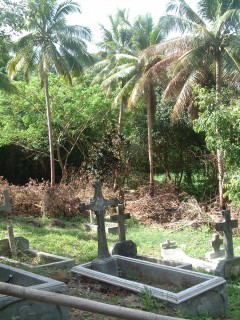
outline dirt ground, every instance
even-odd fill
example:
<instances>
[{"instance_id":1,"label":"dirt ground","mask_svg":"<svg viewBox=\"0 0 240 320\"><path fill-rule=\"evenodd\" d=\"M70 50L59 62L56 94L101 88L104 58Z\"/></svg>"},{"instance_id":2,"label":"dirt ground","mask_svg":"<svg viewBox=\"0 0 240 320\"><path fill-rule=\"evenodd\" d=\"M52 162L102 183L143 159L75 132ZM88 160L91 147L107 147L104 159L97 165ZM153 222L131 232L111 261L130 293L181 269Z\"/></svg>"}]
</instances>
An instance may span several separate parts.
<instances>
[{"instance_id":1,"label":"dirt ground","mask_svg":"<svg viewBox=\"0 0 240 320\"><path fill-rule=\"evenodd\" d=\"M141 309L140 297L130 291L112 286L111 285L93 281L89 279L73 278L68 282L69 294L71 295L78 296L78 297L97 301L99 302L113 304L119 306L137 309ZM69 309L70 316L70 320L89 319L87 320L110 319L115 319L110 316L95 314L80 310L74 309Z\"/></svg>"}]
</instances>

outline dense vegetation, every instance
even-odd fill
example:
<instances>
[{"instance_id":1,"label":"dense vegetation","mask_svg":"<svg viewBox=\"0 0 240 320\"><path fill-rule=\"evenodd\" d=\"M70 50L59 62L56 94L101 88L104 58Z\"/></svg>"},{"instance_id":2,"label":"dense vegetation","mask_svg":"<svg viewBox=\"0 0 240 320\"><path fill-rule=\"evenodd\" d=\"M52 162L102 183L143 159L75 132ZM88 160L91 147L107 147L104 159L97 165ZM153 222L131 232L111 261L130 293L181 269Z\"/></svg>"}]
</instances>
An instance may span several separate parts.
<instances>
[{"instance_id":1,"label":"dense vegetation","mask_svg":"<svg viewBox=\"0 0 240 320\"><path fill-rule=\"evenodd\" d=\"M100 25L102 36L98 52L92 55L87 50L87 43L91 38L89 27L71 26L67 23L67 17L73 12L81 14L80 6L72 0L61 2L41 0L12 2L3 0L0 16L0 45L1 49L0 70L0 175L13 184L25 184L29 179L50 180L51 185L68 180L73 171L110 182L116 191L136 187L141 178L149 174L149 194L154 196L154 181L159 178L173 181L180 190L184 190L200 198L219 195L221 208L228 201L240 204L239 138L240 134L239 120L240 46L239 21L240 17L240 2L228 0L198 0L198 13L183 1L170 0L166 8L167 14L159 18L159 22L154 24L151 15L139 16L130 22L127 10L118 10L115 16L109 17L110 28ZM168 33L173 30L180 31L181 36L169 40Z\"/></svg>"}]
</instances>

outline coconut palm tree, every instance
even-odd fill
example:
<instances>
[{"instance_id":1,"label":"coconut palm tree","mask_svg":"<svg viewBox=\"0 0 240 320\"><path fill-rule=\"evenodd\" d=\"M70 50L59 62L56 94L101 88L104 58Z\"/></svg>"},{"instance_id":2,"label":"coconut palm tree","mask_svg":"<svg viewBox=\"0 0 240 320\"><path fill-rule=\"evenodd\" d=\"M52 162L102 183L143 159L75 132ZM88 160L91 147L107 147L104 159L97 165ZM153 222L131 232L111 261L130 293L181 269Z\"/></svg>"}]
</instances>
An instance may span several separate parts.
<instances>
[{"instance_id":1,"label":"coconut palm tree","mask_svg":"<svg viewBox=\"0 0 240 320\"><path fill-rule=\"evenodd\" d=\"M45 100L47 117L48 133L50 156L51 180L51 185L55 185L54 144L52 126L48 76L50 72L55 72L71 83L71 72L73 71L77 74L82 72L85 63L90 60L90 56L87 51L87 46L85 40L91 40L91 31L86 27L75 25L73 26L67 25L66 18L71 13L81 13L80 6L75 2L71 0L66 0L60 3L56 0L28 0L26 8L26 25L25 30L27 33L20 37L16 42L16 55L8 62L8 71L10 76L14 76L18 71L22 71L27 78L32 71L37 69L42 87L45 91Z\"/></svg>"},{"instance_id":2,"label":"coconut palm tree","mask_svg":"<svg viewBox=\"0 0 240 320\"><path fill-rule=\"evenodd\" d=\"M177 116L184 107L191 105L193 96L193 88L197 82L208 87L215 85L216 95L216 100L220 102L221 96L221 89L223 84L234 87L239 89L240 77L240 35L239 31L240 21L240 1L236 0L199 0L197 4L197 11L195 11L187 4L185 0L171 0L167 6L167 14L160 18L159 23L166 32L177 31L185 35L169 41L155 49L159 52L162 51L168 52L168 58L155 65L153 69L156 73L160 71L169 58L169 62L171 78L168 84L163 95L164 98L176 95L176 103L173 110L173 116ZM223 191L224 171L221 150L217 150L217 159L219 175L219 184L220 206L224 205Z\"/></svg>"},{"instance_id":3,"label":"coconut palm tree","mask_svg":"<svg viewBox=\"0 0 240 320\"><path fill-rule=\"evenodd\" d=\"M113 105L117 105L120 101L120 108L118 126L118 133L121 134L123 107L127 104L131 109L141 97L147 105L148 125L148 144L150 173L149 192L152 196L154 192L154 178L152 147L152 134L153 112L155 105L155 96L151 76L148 72L152 65L163 57L145 54L144 49L152 45L160 42L163 38L159 25L154 26L151 14L142 17L142 16L137 17L132 25L128 21L126 18L121 17L123 32L126 36L125 41L120 41L126 45L121 47L117 44L115 52L111 46L111 53L107 55L105 60L99 62L97 65L101 70L96 78L98 80L102 79L102 88L107 91L116 87L121 82L120 88L114 100ZM117 34L121 33L119 29Z\"/></svg>"}]
</instances>

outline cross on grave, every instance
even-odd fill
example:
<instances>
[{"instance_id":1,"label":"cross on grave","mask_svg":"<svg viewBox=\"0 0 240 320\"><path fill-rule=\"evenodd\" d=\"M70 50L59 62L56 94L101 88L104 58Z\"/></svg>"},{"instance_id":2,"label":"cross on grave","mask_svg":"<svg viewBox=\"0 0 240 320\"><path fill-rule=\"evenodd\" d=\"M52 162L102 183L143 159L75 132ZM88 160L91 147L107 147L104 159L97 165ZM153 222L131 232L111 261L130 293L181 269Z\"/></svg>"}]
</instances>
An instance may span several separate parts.
<instances>
[{"instance_id":1,"label":"cross on grave","mask_svg":"<svg viewBox=\"0 0 240 320\"><path fill-rule=\"evenodd\" d=\"M8 190L4 189L6 190L3 190L3 198L4 200L2 205L0 205L0 211L11 212L11 205L9 197L9 193Z\"/></svg>"},{"instance_id":2,"label":"cross on grave","mask_svg":"<svg viewBox=\"0 0 240 320\"><path fill-rule=\"evenodd\" d=\"M102 259L109 258L110 256L107 244L107 240L106 236L105 225L104 216L107 208L111 206L117 206L118 202L119 201L115 198L108 200L104 199L102 192L102 183L99 181L95 181L93 184L95 191L94 197L91 200L89 204L81 203L79 206L81 211L85 212L87 210L91 210L96 214L98 229L98 254L97 259Z\"/></svg>"},{"instance_id":3,"label":"cross on grave","mask_svg":"<svg viewBox=\"0 0 240 320\"><path fill-rule=\"evenodd\" d=\"M214 251L214 252L218 252L220 251L220 247L223 243L223 239L220 239L220 238L219 234L215 233L215 235L214 233L210 242L211 245Z\"/></svg>"},{"instance_id":4,"label":"cross on grave","mask_svg":"<svg viewBox=\"0 0 240 320\"><path fill-rule=\"evenodd\" d=\"M130 219L130 213L124 213L125 209L123 204L118 204L117 209L117 215L114 215L110 217L111 221L118 222L119 236L119 241L126 241L125 226L124 222L126 219Z\"/></svg>"},{"instance_id":5,"label":"cross on grave","mask_svg":"<svg viewBox=\"0 0 240 320\"><path fill-rule=\"evenodd\" d=\"M238 221L236 220L231 220L230 210L223 210L222 213L224 220L222 223L216 223L216 230L219 231L223 231L224 235L225 254L225 258L227 259L231 259L234 258L233 244L232 231L233 228L237 228L238 224Z\"/></svg>"},{"instance_id":6,"label":"cross on grave","mask_svg":"<svg viewBox=\"0 0 240 320\"><path fill-rule=\"evenodd\" d=\"M94 224L94 215L92 210L89 210L90 218L90 223L93 224ZM89 202L90 203L94 200L92 199L90 199Z\"/></svg>"}]
</instances>

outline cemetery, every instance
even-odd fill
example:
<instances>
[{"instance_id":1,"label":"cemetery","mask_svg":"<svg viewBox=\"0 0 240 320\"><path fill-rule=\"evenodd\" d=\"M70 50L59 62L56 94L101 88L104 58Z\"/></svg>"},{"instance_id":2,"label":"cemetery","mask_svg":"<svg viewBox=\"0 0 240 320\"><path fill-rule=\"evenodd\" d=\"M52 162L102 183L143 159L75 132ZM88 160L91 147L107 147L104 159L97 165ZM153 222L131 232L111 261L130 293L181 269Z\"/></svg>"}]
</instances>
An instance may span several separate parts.
<instances>
[{"instance_id":1,"label":"cemetery","mask_svg":"<svg viewBox=\"0 0 240 320\"><path fill-rule=\"evenodd\" d=\"M228 287L227 282L230 278L238 277L239 271L239 260L233 249L233 230L239 226L232 218L229 210L222 211L222 216L216 224L207 242L209 252L205 252L205 257L201 259L187 255L178 245L179 240L170 240L170 233L167 238L159 236L158 251L155 255L149 252L139 252L140 243L130 239L129 232L132 224L126 225L131 221L132 213L126 212L124 205L118 202L117 198L106 199L103 194L102 185L98 180L92 184L91 196L88 201L79 203L80 212L86 215L86 219L94 219L97 229L88 230L82 225L82 236L91 239L95 234L97 243L96 256L90 261L78 264L79 257L63 256L29 248L29 242L27 238L13 234L14 241L17 247L18 254L22 252L31 255L39 255L45 257L38 266L21 262L19 256L14 259L4 257L4 253L11 257L11 243L9 236L0 240L2 265L8 272L4 276L4 282L38 289L38 279L36 283L30 279L41 277L50 283L50 287L55 288L53 292L61 292L71 296L77 286L83 292L87 292L89 287L95 291L102 292L107 298L109 293L119 295L115 292L123 291L122 295L140 297L146 293L150 294L150 301L155 301L150 311L156 310L158 303L166 303L169 315L174 317L176 312L180 312L182 319L190 319L194 317L203 318L206 314L213 319L219 319L228 313L229 307ZM57 314L56 319L69 319L67 308L61 307L45 311L50 314ZM117 233L107 233L105 227L105 217L110 208L110 216L106 218L117 223ZM23 308L19 306L19 302L14 298L9 297L11 302L16 300L16 308L11 306L11 310L24 310L36 314L32 310L34 304L39 305L37 301L29 306L29 301L24 302ZM4 190L2 203L0 210L9 214L11 210L9 193ZM56 280L43 275L60 268L61 270ZM45 284L40 290L51 291ZM19 283L18 271L22 275ZM109 237L115 240L109 244ZM30 270L35 270L35 275L31 274ZM4 308L6 315L9 308ZM71 312L70 319L75 319ZM99 314L95 319L102 319ZM124 298L120 294L119 301ZM160 228L157 233L162 233ZM15 220L9 218L9 222ZM12 315L18 315L13 311ZM62 292L58 287L62 288ZM39 306L38 310L42 310Z\"/></svg>"},{"instance_id":2,"label":"cemetery","mask_svg":"<svg viewBox=\"0 0 240 320\"><path fill-rule=\"evenodd\" d=\"M0 320L240 320L240 315L240 72L240 0L150 0L146 1L98 0L1 0L0 11L0 250Z\"/></svg>"}]
</instances>

